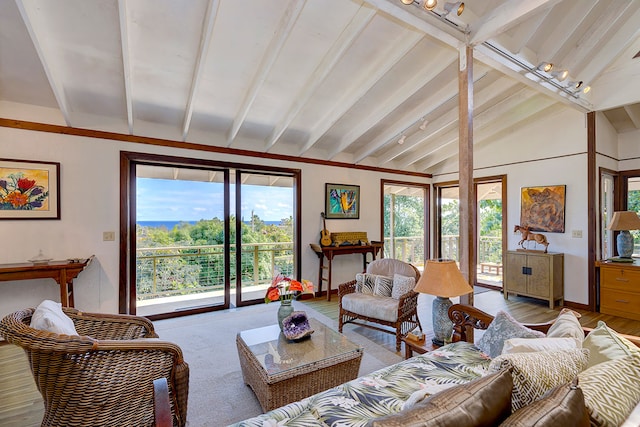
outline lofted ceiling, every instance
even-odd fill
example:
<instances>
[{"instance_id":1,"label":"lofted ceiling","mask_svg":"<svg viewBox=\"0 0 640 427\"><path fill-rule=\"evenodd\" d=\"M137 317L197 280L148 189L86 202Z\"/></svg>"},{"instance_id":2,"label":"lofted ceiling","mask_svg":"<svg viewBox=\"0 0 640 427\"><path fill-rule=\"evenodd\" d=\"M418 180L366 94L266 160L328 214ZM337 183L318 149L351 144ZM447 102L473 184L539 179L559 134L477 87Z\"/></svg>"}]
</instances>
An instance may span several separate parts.
<instances>
[{"instance_id":1,"label":"lofted ceiling","mask_svg":"<svg viewBox=\"0 0 640 427\"><path fill-rule=\"evenodd\" d=\"M640 58L633 58L640 50L640 0L467 0L462 14L446 13L444 0L431 12L422 8L422 0L406 5L399 0L267 0L248 2L229 0L0 0L0 118L38 122L229 148L428 173L444 161L457 156L458 124L458 59L461 46L474 46L474 144L485 143L523 122L566 107L583 111L602 111L618 132L640 129ZM549 74L536 68L543 61L556 65ZM567 87L570 81L584 81L581 89L575 92ZM562 81L553 71L569 69L569 76Z\"/></svg>"}]
</instances>

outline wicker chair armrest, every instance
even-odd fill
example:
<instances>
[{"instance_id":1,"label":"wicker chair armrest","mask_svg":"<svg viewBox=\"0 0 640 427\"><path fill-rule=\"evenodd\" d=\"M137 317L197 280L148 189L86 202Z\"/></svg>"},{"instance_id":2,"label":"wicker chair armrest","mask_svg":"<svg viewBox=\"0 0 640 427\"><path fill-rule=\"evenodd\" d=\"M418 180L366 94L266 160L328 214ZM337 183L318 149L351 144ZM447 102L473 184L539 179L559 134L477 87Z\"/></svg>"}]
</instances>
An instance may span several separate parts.
<instances>
[{"instance_id":1,"label":"wicker chair armrest","mask_svg":"<svg viewBox=\"0 0 640 427\"><path fill-rule=\"evenodd\" d=\"M167 380L163 377L153 380L154 390L154 415L155 427L172 427L173 423L170 404L170 399Z\"/></svg>"},{"instance_id":2,"label":"wicker chair armrest","mask_svg":"<svg viewBox=\"0 0 640 427\"><path fill-rule=\"evenodd\" d=\"M410 315L416 312L417 308L418 300L418 293L412 290L400 296L398 303L398 318L400 319Z\"/></svg>"},{"instance_id":3,"label":"wicker chair armrest","mask_svg":"<svg viewBox=\"0 0 640 427\"><path fill-rule=\"evenodd\" d=\"M356 292L356 286L357 280L353 280L348 282L340 284L338 288L338 294L340 299L345 295Z\"/></svg>"},{"instance_id":4,"label":"wicker chair armrest","mask_svg":"<svg viewBox=\"0 0 640 427\"><path fill-rule=\"evenodd\" d=\"M123 353L128 351L139 352L159 351L169 353L173 356L174 364L179 364L184 363L183 353L181 349L178 345L171 342L154 339L138 339L134 340L94 340L94 345L92 350L99 351L111 351Z\"/></svg>"},{"instance_id":5,"label":"wicker chair armrest","mask_svg":"<svg viewBox=\"0 0 640 427\"><path fill-rule=\"evenodd\" d=\"M89 313L70 308L63 308L63 310L74 322L76 329L80 335L87 335L97 339L120 339L124 340L142 338L159 338L151 321L145 317L139 316L119 314Z\"/></svg>"}]
</instances>

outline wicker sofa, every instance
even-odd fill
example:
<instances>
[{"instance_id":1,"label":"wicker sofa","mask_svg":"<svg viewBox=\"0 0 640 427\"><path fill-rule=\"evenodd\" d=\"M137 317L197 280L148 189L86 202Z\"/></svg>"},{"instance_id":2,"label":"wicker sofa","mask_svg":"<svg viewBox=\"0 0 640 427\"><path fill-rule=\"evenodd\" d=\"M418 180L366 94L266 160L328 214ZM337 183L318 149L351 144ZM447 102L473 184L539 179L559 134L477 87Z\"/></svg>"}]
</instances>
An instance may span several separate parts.
<instances>
[{"instance_id":1,"label":"wicker sofa","mask_svg":"<svg viewBox=\"0 0 640 427\"><path fill-rule=\"evenodd\" d=\"M120 425L155 426L153 381L159 378L166 378L164 396L168 411L163 418L175 426L186 426L189 371L180 347L172 343L159 340L152 323L146 318L137 316L87 313L71 308L62 307L62 312L71 319L78 335L60 334L30 327L35 308L29 308L7 315L0 323L0 333L7 341L23 348L26 354L38 389L43 397L45 412L41 426L79 426Z\"/></svg>"},{"instance_id":2,"label":"wicker sofa","mask_svg":"<svg viewBox=\"0 0 640 427\"><path fill-rule=\"evenodd\" d=\"M640 379L640 338L621 335L629 346L630 355L599 363L585 369L589 354L596 352L584 349L541 351L498 356L492 360L474 344L465 341L471 329L489 329L494 317L472 307L457 304L451 307L449 314L454 323L453 342L435 351L408 359L365 376L253 418L237 423L233 427L245 427L271 425L286 426L302 425L309 426L392 426L421 425L454 426L499 425L510 426L589 425L589 417L602 417L600 408L593 409L591 405L606 405L610 397L613 407L623 400L622 396L631 389L635 402L627 402L624 410L615 408L615 416L624 418L614 421L592 420L593 425L640 426L640 391L637 386ZM558 385L529 403L525 402L516 410L511 406L523 395L516 396L516 386L521 392L527 380L536 382L535 369L544 369L566 357L568 361L581 360L582 366L575 366L580 385L554 377ZM527 329L551 334L552 323L525 325ZM594 330L584 329L577 325L585 343L590 332L600 330L600 326ZM528 359L535 361L524 370L519 363ZM616 388L614 378L631 385ZM614 375L602 374L604 368L614 371ZM564 327L557 320L554 333ZM606 343L603 347L605 352L612 346ZM536 361L536 357L545 357L543 362ZM509 381L507 386L508 392L505 396L505 381ZM560 339L575 340L574 336ZM506 360L513 365L503 365ZM534 378L526 378L530 373Z\"/></svg>"}]
</instances>

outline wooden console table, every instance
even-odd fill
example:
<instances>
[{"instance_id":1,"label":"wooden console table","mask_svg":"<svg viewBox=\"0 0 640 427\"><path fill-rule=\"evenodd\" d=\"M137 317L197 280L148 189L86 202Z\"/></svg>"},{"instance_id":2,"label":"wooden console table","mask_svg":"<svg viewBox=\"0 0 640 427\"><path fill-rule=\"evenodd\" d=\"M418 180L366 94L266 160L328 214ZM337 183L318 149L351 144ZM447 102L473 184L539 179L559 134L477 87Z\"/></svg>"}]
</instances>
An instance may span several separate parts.
<instances>
[{"instance_id":1,"label":"wooden console table","mask_svg":"<svg viewBox=\"0 0 640 427\"><path fill-rule=\"evenodd\" d=\"M321 246L317 244L310 244L311 249L313 249L319 259L318 293L321 293L323 281L327 283L327 301L331 301L331 293L332 261L334 257L338 255L355 254L363 254L363 271L366 270L367 262L367 254L372 254L372 260L375 260L377 253L381 251L383 246L382 242L371 242L370 245L333 246ZM326 268L327 272L327 278L323 277L323 273ZM327 257L327 266L324 265L324 258Z\"/></svg>"},{"instance_id":2,"label":"wooden console table","mask_svg":"<svg viewBox=\"0 0 640 427\"><path fill-rule=\"evenodd\" d=\"M60 288L60 298L63 307L74 307L73 286L72 282L85 267L90 263L94 257L93 255L86 259L54 261L44 264L35 264L30 262L26 263L0 264L0 281L11 281L35 279L50 278L56 281Z\"/></svg>"}]
</instances>

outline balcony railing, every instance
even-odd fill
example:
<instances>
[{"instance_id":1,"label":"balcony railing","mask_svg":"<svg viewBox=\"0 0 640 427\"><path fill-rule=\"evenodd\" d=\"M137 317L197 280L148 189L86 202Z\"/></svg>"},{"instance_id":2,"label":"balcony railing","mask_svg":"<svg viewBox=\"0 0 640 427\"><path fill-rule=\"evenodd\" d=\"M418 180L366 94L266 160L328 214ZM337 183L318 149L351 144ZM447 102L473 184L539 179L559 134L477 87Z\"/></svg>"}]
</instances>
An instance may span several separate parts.
<instances>
[{"instance_id":1,"label":"balcony railing","mask_svg":"<svg viewBox=\"0 0 640 427\"><path fill-rule=\"evenodd\" d=\"M204 245L202 246L179 246L140 248L136 250L136 272L137 300L143 300L169 296L190 294L224 290L224 245ZM275 270L290 276L293 272L293 242L278 242L276 243L252 243L242 244L241 269L243 287L270 284ZM236 245L231 245L230 263L231 267L230 283L235 287L236 275Z\"/></svg>"},{"instance_id":2,"label":"balcony railing","mask_svg":"<svg viewBox=\"0 0 640 427\"><path fill-rule=\"evenodd\" d=\"M478 257L478 263L491 263L502 264L502 238L499 236L495 237L491 236L482 236L479 238ZM459 235L446 235L442 237L442 257L451 259L460 260L460 254Z\"/></svg>"}]
</instances>

